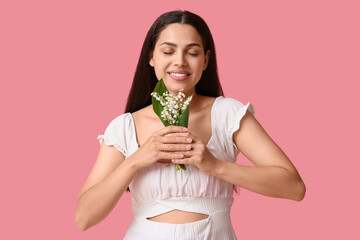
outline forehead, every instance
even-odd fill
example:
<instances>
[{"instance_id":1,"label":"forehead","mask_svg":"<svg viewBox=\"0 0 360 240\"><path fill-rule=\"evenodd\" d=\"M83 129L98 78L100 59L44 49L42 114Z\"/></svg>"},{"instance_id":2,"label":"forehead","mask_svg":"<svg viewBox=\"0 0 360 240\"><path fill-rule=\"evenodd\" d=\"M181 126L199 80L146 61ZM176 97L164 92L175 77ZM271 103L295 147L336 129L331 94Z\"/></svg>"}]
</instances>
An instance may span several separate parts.
<instances>
[{"instance_id":1,"label":"forehead","mask_svg":"<svg viewBox=\"0 0 360 240\"><path fill-rule=\"evenodd\" d=\"M202 40L200 35L194 27L188 24L187 24L173 23L175 24L170 24L160 33L156 46L160 46L162 43L166 42L170 42L175 44L179 46L184 46L190 43L197 43L202 47L203 47Z\"/></svg>"}]
</instances>

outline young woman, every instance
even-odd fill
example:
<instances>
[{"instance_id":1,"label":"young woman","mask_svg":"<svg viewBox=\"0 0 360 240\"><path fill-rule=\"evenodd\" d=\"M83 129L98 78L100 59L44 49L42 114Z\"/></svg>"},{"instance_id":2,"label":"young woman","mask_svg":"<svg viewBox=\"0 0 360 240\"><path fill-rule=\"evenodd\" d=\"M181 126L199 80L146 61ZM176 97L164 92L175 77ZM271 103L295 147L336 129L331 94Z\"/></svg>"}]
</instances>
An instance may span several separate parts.
<instances>
[{"instance_id":1,"label":"young woman","mask_svg":"<svg viewBox=\"0 0 360 240\"><path fill-rule=\"evenodd\" d=\"M78 227L83 230L87 229L103 220L112 210L126 189L132 193L132 209L134 213L134 219L124 239L236 239L230 218L230 211L233 201L233 191L238 186L264 195L301 201L305 194L305 186L296 169L286 155L269 136L254 117L254 109L250 102L245 105L235 99L223 97L222 89L218 79L215 49L212 36L207 25L199 16L187 11L173 11L161 15L151 27L144 42L125 112L110 122L104 134L99 136L101 147L97 160L88 178L79 195L75 220ZM173 126L164 127L152 108L150 94L161 77L171 94L175 96L181 88L187 97L194 93L191 103L188 128ZM253 162L254 166L244 166L235 163L239 151ZM187 170L175 170L175 163L186 164Z\"/></svg>"}]
</instances>

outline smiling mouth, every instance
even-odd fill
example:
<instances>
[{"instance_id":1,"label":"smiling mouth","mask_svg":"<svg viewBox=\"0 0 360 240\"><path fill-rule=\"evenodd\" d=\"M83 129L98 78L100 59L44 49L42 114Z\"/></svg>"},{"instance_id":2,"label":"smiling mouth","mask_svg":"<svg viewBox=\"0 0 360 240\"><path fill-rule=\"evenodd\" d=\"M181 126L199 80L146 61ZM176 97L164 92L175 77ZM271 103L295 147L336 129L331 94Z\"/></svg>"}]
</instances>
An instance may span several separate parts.
<instances>
[{"instance_id":1,"label":"smiling mouth","mask_svg":"<svg viewBox=\"0 0 360 240\"><path fill-rule=\"evenodd\" d=\"M170 72L169 74L176 77L183 77L191 75L190 74L176 73L172 73Z\"/></svg>"}]
</instances>

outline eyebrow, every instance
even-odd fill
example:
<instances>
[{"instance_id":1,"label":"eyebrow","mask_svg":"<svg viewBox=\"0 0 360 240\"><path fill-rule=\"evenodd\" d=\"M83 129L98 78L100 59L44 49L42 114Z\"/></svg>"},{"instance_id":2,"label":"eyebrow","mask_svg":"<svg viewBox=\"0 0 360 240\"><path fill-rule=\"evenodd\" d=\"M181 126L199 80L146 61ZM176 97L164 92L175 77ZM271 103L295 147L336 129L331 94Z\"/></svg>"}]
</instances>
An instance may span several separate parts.
<instances>
[{"instance_id":1,"label":"eyebrow","mask_svg":"<svg viewBox=\"0 0 360 240\"><path fill-rule=\"evenodd\" d=\"M174 47L178 47L177 46L175 43L167 42L162 42L164 43L160 44L160 46L163 45L169 45ZM191 44L187 44L186 47L190 47L197 46L201 48L200 44L196 43L189 43Z\"/></svg>"}]
</instances>

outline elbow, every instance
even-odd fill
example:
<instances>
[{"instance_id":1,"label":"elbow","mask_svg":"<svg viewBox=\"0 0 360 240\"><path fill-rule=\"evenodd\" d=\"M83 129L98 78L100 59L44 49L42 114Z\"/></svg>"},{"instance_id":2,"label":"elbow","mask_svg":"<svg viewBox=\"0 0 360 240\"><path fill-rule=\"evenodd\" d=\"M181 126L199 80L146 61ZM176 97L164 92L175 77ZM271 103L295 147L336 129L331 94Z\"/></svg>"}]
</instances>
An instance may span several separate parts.
<instances>
[{"instance_id":1,"label":"elbow","mask_svg":"<svg viewBox=\"0 0 360 240\"><path fill-rule=\"evenodd\" d=\"M296 189L293 200L297 201L298 202L302 201L304 199L306 192L306 187L303 181L300 178L300 180L297 184Z\"/></svg>"},{"instance_id":2,"label":"elbow","mask_svg":"<svg viewBox=\"0 0 360 240\"><path fill-rule=\"evenodd\" d=\"M90 224L89 226L88 222L84 216L80 216L82 215L77 211L76 211L74 219L75 223L78 228L79 229L83 231L86 231L89 227L90 229Z\"/></svg>"}]
</instances>

